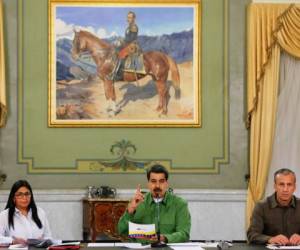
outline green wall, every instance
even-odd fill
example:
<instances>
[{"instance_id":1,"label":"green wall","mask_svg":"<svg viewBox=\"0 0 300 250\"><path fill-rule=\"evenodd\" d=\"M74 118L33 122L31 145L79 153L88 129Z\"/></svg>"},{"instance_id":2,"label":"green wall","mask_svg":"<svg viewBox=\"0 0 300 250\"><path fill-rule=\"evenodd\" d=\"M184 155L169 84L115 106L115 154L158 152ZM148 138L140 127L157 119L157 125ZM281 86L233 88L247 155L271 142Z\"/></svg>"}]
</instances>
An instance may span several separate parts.
<instances>
[{"instance_id":1,"label":"green wall","mask_svg":"<svg viewBox=\"0 0 300 250\"><path fill-rule=\"evenodd\" d=\"M22 23L22 30L29 30L32 35L23 36L23 58L18 60L18 23L17 0L5 0L4 4L5 8L5 22L7 57L9 116L7 127L0 130L0 169L8 175L8 179L0 188L9 188L16 179L26 178L37 188L83 188L89 185L110 185L119 188L133 188L139 183L144 183L144 174L81 173L76 170L69 174L53 173L53 168L76 168L76 160L94 158L104 159L111 158L109 147L116 141L127 139L133 142L138 149L135 158L140 159L160 160L167 159L174 169L196 167L197 171L203 169L202 173L173 173L170 180L172 186L176 188L246 188L244 176L248 171L248 138L244 123L245 95L245 8L247 1L235 0L228 1L228 30L225 29L224 19L216 19L216 13L222 16L226 2L222 0L206 0L202 1L203 11L203 47L202 66L203 70L202 87L203 126L199 128L142 128L136 129L114 128L73 128L47 128L47 95L44 87L47 82L47 46L44 41L47 37L46 9L47 1L36 0L24 1L24 16L27 20ZM23 69L22 80L22 88L18 87L17 65ZM217 164L216 158L222 158L226 164ZM31 159L29 165L17 163L26 160ZM228 101L222 99L226 91L228 89ZM21 106L25 110L22 116L18 115ZM223 65L224 55L228 62ZM216 38L216 31L221 36ZM226 55L225 45L228 50ZM42 169L41 173L36 169Z\"/></svg>"}]
</instances>

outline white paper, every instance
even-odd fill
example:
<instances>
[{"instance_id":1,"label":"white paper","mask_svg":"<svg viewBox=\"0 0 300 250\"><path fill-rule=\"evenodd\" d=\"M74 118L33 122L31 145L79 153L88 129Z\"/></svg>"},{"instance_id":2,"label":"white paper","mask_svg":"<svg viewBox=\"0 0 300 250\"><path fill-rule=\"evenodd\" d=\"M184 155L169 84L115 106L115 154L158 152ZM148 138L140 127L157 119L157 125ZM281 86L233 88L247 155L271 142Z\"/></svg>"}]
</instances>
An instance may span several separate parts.
<instances>
[{"instance_id":1,"label":"white paper","mask_svg":"<svg viewBox=\"0 0 300 250\"><path fill-rule=\"evenodd\" d=\"M54 246L61 246L76 245L80 245L80 241L76 241L74 242L70 242L60 243L56 245L51 245Z\"/></svg>"},{"instance_id":2,"label":"white paper","mask_svg":"<svg viewBox=\"0 0 300 250\"><path fill-rule=\"evenodd\" d=\"M181 243L168 243L168 246L192 246L190 247L195 246L201 246L202 243L200 242L183 242Z\"/></svg>"},{"instance_id":3,"label":"white paper","mask_svg":"<svg viewBox=\"0 0 300 250\"><path fill-rule=\"evenodd\" d=\"M184 247L188 248L192 250L192 249L196 249L197 247L204 248L217 248L218 242L186 242L182 243L171 243L167 245L174 249L177 247ZM232 246L232 244L230 243L227 244L230 246Z\"/></svg>"},{"instance_id":4,"label":"white paper","mask_svg":"<svg viewBox=\"0 0 300 250\"><path fill-rule=\"evenodd\" d=\"M88 243L87 247L114 247L115 245L115 243Z\"/></svg>"},{"instance_id":5,"label":"white paper","mask_svg":"<svg viewBox=\"0 0 300 250\"><path fill-rule=\"evenodd\" d=\"M7 248L9 249L13 249L24 250L28 250L28 246L21 244L14 244L12 245L11 245Z\"/></svg>"},{"instance_id":6,"label":"white paper","mask_svg":"<svg viewBox=\"0 0 300 250\"><path fill-rule=\"evenodd\" d=\"M194 242L195 243L191 242L188 242L184 243L174 243L168 244L168 246L175 250L203 250L205 249L201 247L200 243Z\"/></svg>"},{"instance_id":7,"label":"white paper","mask_svg":"<svg viewBox=\"0 0 300 250\"><path fill-rule=\"evenodd\" d=\"M128 236L132 238L145 238L149 237L149 238L156 235L155 226L155 224L138 224L130 222L129 223L129 231Z\"/></svg>"},{"instance_id":8,"label":"white paper","mask_svg":"<svg viewBox=\"0 0 300 250\"><path fill-rule=\"evenodd\" d=\"M51 239L51 240L54 245L58 245L62 244L62 240L60 239Z\"/></svg>"},{"instance_id":9,"label":"white paper","mask_svg":"<svg viewBox=\"0 0 300 250\"><path fill-rule=\"evenodd\" d=\"M140 243L128 243L122 242L120 243L115 243L115 246L118 247L124 247L132 249L142 249L151 248L151 246L149 245L143 245Z\"/></svg>"},{"instance_id":10,"label":"white paper","mask_svg":"<svg viewBox=\"0 0 300 250\"><path fill-rule=\"evenodd\" d=\"M217 247L219 243L220 242L199 242L200 246L204 248L217 248ZM230 248L232 245L232 243L228 242L227 243Z\"/></svg>"},{"instance_id":11,"label":"white paper","mask_svg":"<svg viewBox=\"0 0 300 250\"><path fill-rule=\"evenodd\" d=\"M298 249L300 250L300 245L296 246L281 246L269 244L270 245L265 246L269 249Z\"/></svg>"},{"instance_id":12,"label":"white paper","mask_svg":"<svg viewBox=\"0 0 300 250\"><path fill-rule=\"evenodd\" d=\"M201 247L206 248L217 248L218 242L203 242L199 243Z\"/></svg>"}]
</instances>

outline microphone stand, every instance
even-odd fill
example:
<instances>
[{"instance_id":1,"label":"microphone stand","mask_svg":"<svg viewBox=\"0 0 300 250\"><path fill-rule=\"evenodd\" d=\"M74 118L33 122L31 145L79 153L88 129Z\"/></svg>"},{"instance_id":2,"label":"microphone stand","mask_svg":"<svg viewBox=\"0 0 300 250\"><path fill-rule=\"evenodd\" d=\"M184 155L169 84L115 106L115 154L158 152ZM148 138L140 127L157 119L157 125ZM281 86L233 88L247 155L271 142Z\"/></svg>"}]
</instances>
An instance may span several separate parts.
<instances>
[{"instance_id":1,"label":"microphone stand","mask_svg":"<svg viewBox=\"0 0 300 250\"><path fill-rule=\"evenodd\" d=\"M161 242L160 237L160 209L159 204L160 206L160 201L156 201L156 211L157 219L156 217L157 231L157 241L152 243L151 242L151 247L154 248L162 248L167 247L167 244L163 242ZM159 195L157 192L156 197L156 199L159 199Z\"/></svg>"}]
</instances>

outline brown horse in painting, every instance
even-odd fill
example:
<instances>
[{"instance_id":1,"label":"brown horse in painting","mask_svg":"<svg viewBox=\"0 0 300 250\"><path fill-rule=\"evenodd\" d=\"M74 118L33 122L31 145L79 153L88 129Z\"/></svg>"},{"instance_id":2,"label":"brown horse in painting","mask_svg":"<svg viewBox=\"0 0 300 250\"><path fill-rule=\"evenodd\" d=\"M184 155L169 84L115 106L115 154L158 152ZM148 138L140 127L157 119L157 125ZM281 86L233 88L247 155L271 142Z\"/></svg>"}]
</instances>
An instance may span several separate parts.
<instances>
[{"instance_id":1,"label":"brown horse in painting","mask_svg":"<svg viewBox=\"0 0 300 250\"><path fill-rule=\"evenodd\" d=\"M90 53L97 67L97 73L99 77L104 83L105 96L108 102L107 110L109 114L113 113L115 115L120 111L116 104L116 97L114 85L114 81L110 78L115 66L116 51L114 46L97 37L89 32L85 31L74 31L75 35L73 40L72 55L73 59L78 59L80 53L85 52ZM170 97L169 92L169 88L167 84L169 70L171 72L172 84L175 90L175 97L177 100L180 96L180 78L177 65L171 57L161 52L155 51L144 52L143 55L145 70L146 74L139 74L132 72L123 71L123 81L132 82L142 78L150 74L156 85L158 96L159 94L159 102L156 110L163 114L167 114L167 110L168 102Z\"/></svg>"}]
</instances>

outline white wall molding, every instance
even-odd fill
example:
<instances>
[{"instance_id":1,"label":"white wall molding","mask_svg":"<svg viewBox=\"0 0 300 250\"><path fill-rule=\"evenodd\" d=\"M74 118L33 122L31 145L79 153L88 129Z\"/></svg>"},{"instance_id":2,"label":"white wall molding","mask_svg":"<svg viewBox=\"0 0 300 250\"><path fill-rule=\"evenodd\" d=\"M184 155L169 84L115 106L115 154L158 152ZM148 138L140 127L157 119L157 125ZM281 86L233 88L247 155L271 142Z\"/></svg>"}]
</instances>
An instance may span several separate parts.
<instances>
[{"instance_id":1,"label":"white wall molding","mask_svg":"<svg viewBox=\"0 0 300 250\"><path fill-rule=\"evenodd\" d=\"M246 190L216 190L182 189L174 189L174 193L184 198L188 201L239 201L243 202L246 201ZM60 190L56 189L51 189L47 190L34 190L34 195L36 202L41 201L45 202L48 201L64 201L62 202L71 201L81 201L86 195L86 190L80 189L69 190L67 189ZM135 191L134 189L122 189L117 191L117 197L127 199L131 198ZM0 202L6 202L9 194L9 190L0 190Z\"/></svg>"},{"instance_id":2,"label":"white wall molding","mask_svg":"<svg viewBox=\"0 0 300 250\"><path fill-rule=\"evenodd\" d=\"M64 190L51 189L47 190L34 190L34 198L36 202L42 201L43 202L49 202L53 201L60 202L60 201L64 202L68 201L70 202L81 201L81 199L86 196L84 195L86 194L85 190L80 189L74 190ZM0 202L6 202L9 194L9 190L1 190L0 193Z\"/></svg>"},{"instance_id":3,"label":"white wall molding","mask_svg":"<svg viewBox=\"0 0 300 250\"><path fill-rule=\"evenodd\" d=\"M190 211L192 218L192 222L191 239L196 240L245 240L245 226L246 190L216 190L182 189L174 189L174 193L182 197L188 201ZM49 190L34 190L34 197L37 204L45 210L48 216L53 235L56 238L72 240L77 240L82 239L82 205L81 201L86 195L86 190L81 189L67 190L62 190L53 189ZM134 195L135 189L122 189L117 191L117 198L129 199ZM0 190L0 210L4 209L8 196L10 190Z\"/></svg>"}]
</instances>

